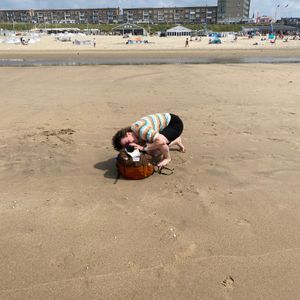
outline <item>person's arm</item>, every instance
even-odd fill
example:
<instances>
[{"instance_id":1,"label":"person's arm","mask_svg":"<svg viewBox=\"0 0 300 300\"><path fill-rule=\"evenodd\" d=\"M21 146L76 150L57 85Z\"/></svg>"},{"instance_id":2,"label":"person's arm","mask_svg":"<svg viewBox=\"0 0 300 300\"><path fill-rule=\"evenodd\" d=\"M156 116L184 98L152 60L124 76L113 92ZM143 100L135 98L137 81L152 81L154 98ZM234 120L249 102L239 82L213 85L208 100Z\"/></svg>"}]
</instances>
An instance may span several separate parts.
<instances>
[{"instance_id":1,"label":"person's arm","mask_svg":"<svg viewBox=\"0 0 300 300\"><path fill-rule=\"evenodd\" d=\"M161 134L156 134L156 137L155 135L153 143L148 143L144 149L142 150L146 151L150 151L155 150L161 147L161 145L167 144L169 142L165 136Z\"/></svg>"},{"instance_id":2,"label":"person's arm","mask_svg":"<svg viewBox=\"0 0 300 300\"><path fill-rule=\"evenodd\" d=\"M154 138L154 139L153 143L147 143L146 146L142 146L138 144L134 143L130 143L130 145L134 147L134 148L139 150L140 151L146 151L146 152L158 149L163 145L168 143L169 142L165 136L161 134L156 134Z\"/></svg>"},{"instance_id":3,"label":"person's arm","mask_svg":"<svg viewBox=\"0 0 300 300\"><path fill-rule=\"evenodd\" d=\"M136 149L140 151L144 151L144 149L145 147L140 145L133 142L134 143L130 143L129 145L134 147Z\"/></svg>"}]
</instances>

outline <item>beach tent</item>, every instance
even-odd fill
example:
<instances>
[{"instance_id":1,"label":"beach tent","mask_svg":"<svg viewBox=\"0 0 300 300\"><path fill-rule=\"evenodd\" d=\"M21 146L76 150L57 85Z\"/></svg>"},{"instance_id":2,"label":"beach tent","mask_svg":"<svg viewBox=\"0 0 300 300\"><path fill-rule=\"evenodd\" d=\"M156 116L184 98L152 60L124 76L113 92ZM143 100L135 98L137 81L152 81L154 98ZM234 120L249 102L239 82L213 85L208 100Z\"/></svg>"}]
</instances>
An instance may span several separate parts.
<instances>
[{"instance_id":1,"label":"beach tent","mask_svg":"<svg viewBox=\"0 0 300 300\"><path fill-rule=\"evenodd\" d=\"M220 38L216 37L214 38L209 40L209 44L221 44L222 42Z\"/></svg>"},{"instance_id":2,"label":"beach tent","mask_svg":"<svg viewBox=\"0 0 300 300\"><path fill-rule=\"evenodd\" d=\"M128 24L124 24L114 27L112 30L113 33L117 33L122 35L126 34L139 35L147 35L147 31L141 26L134 24L130 24L126 23Z\"/></svg>"},{"instance_id":3,"label":"beach tent","mask_svg":"<svg viewBox=\"0 0 300 300\"><path fill-rule=\"evenodd\" d=\"M209 34L209 37L217 38L221 38L222 36L222 34L217 32L213 32Z\"/></svg>"},{"instance_id":4,"label":"beach tent","mask_svg":"<svg viewBox=\"0 0 300 300\"><path fill-rule=\"evenodd\" d=\"M191 36L192 34L192 30L184 27L182 26L177 26L172 28L171 28L167 30L167 36Z\"/></svg>"}]
</instances>

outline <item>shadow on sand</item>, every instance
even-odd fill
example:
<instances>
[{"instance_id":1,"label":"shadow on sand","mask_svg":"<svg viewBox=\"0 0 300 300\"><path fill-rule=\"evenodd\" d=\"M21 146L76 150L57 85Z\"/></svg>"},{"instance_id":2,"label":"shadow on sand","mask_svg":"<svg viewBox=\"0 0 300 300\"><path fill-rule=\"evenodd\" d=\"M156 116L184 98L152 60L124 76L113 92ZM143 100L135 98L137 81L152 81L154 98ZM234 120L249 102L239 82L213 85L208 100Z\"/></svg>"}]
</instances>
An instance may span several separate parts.
<instances>
[{"instance_id":1,"label":"shadow on sand","mask_svg":"<svg viewBox=\"0 0 300 300\"><path fill-rule=\"evenodd\" d=\"M118 173L116 167L116 160L115 158L111 158L106 161L99 162L94 165L94 168L105 171L104 176L104 177L116 180Z\"/></svg>"}]
</instances>

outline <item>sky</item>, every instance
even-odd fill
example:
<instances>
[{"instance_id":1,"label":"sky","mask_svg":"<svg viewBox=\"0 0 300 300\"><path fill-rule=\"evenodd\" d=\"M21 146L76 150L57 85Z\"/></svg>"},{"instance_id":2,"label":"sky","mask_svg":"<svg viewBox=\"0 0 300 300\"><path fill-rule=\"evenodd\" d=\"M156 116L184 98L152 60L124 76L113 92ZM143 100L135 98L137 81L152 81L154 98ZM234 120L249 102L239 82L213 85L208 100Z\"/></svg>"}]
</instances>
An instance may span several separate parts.
<instances>
[{"instance_id":1,"label":"sky","mask_svg":"<svg viewBox=\"0 0 300 300\"><path fill-rule=\"evenodd\" d=\"M0 9L27 9L31 8L36 9L61 8L91 8L114 7L128 8L133 7L152 7L185 6L217 5L217 0L1 0L0 5ZM277 18L282 17L300 17L300 0L251 0L250 16L252 16L254 12L256 17L258 12L260 16L265 15L274 17L276 15Z\"/></svg>"}]
</instances>

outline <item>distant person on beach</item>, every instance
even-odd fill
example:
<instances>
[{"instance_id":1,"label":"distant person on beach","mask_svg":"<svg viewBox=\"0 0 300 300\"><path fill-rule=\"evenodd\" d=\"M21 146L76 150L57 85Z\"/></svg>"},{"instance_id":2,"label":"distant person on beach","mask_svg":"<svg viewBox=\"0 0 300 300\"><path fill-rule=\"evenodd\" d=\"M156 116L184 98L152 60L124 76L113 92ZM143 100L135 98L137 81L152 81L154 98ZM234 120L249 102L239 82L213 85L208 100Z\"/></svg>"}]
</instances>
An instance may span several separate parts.
<instances>
[{"instance_id":1,"label":"distant person on beach","mask_svg":"<svg viewBox=\"0 0 300 300\"><path fill-rule=\"evenodd\" d=\"M24 45L28 45L29 39L26 41L22 36L20 39L21 44Z\"/></svg>"},{"instance_id":2,"label":"distant person on beach","mask_svg":"<svg viewBox=\"0 0 300 300\"><path fill-rule=\"evenodd\" d=\"M94 49L96 46L96 40L97 39L93 38L93 43Z\"/></svg>"},{"instance_id":3,"label":"distant person on beach","mask_svg":"<svg viewBox=\"0 0 300 300\"><path fill-rule=\"evenodd\" d=\"M168 164L171 160L169 147L175 145L179 147L179 151L184 152L185 150L184 145L182 144L180 136L183 130L183 122L178 116L171 113L158 113L156 114L146 116L135 122L129 127L124 128L116 132L112 139L112 143L115 150L119 151L128 146L132 146L141 151L144 151L154 156L163 155L162 160L158 163L158 167L162 167Z\"/></svg>"},{"instance_id":4,"label":"distant person on beach","mask_svg":"<svg viewBox=\"0 0 300 300\"><path fill-rule=\"evenodd\" d=\"M273 35L269 35L270 41L271 44L275 44L277 39L277 35L275 34L271 34Z\"/></svg>"},{"instance_id":5,"label":"distant person on beach","mask_svg":"<svg viewBox=\"0 0 300 300\"><path fill-rule=\"evenodd\" d=\"M185 47L189 47L189 40L190 39L186 38L185 45Z\"/></svg>"}]
</instances>

